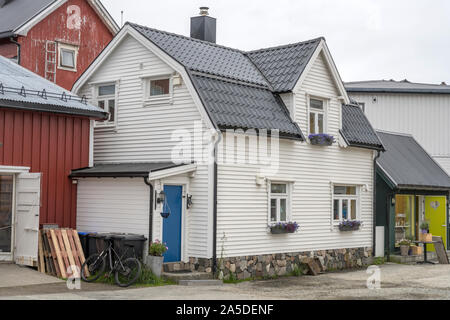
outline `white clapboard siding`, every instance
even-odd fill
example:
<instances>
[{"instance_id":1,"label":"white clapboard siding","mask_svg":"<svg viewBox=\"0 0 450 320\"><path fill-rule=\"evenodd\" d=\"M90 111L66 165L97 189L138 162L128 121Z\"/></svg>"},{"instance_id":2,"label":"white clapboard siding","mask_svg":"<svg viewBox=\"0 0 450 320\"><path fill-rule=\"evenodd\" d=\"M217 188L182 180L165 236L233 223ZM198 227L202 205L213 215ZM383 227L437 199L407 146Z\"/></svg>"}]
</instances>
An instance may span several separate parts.
<instances>
[{"instance_id":1,"label":"white clapboard siding","mask_svg":"<svg viewBox=\"0 0 450 320\"><path fill-rule=\"evenodd\" d=\"M225 257L300 251L372 246L372 198L373 152L367 149L353 148L344 149L335 144L330 147L312 146L304 142L280 140L279 171L271 176L295 180L292 196L292 221L299 223L301 229L298 233L286 235L271 235L268 230L268 196L266 184L256 185L256 177L264 166L252 165L219 165L218 170L219 183L218 190L218 236L217 253ZM340 103L337 99L338 94L322 56L320 55L304 81L303 85L295 95L296 118L306 136L306 93L332 97L328 114L328 133L337 136L339 127ZM360 231L352 232L339 232L337 226L332 227L331 219L332 207L331 182L361 185L360 214L363 225ZM289 102L289 97L283 97L284 101Z\"/></svg>"},{"instance_id":2,"label":"white clapboard siding","mask_svg":"<svg viewBox=\"0 0 450 320\"><path fill-rule=\"evenodd\" d=\"M150 189L144 182L142 178L87 178L78 180L77 203L77 227L78 231L89 232L113 232L142 234L148 238L149 234L149 213Z\"/></svg>"},{"instance_id":3,"label":"white clapboard siding","mask_svg":"<svg viewBox=\"0 0 450 320\"><path fill-rule=\"evenodd\" d=\"M450 172L450 95L440 94L424 94L372 93L368 94L362 93L350 93L350 96L357 101L365 104L365 112L375 129L412 134L417 141L423 146L425 150Z\"/></svg>"},{"instance_id":4,"label":"white clapboard siding","mask_svg":"<svg viewBox=\"0 0 450 320\"><path fill-rule=\"evenodd\" d=\"M173 103L144 106L143 82L142 77L172 74L174 71L154 54L129 35L122 42L103 63L80 91L81 95L86 95L90 100L92 96L92 84L104 81L119 81L117 125L115 130L104 128L95 128L94 141L94 162L136 162L155 161L166 162L172 160L171 155L173 149L180 141L170 139L176 130L184 130L193 136L193 129L196 122L204 126L199 112L184 82L181 86L174 87L173 98ZM211 224L209 220L212 215L208 215L208 197L212 191L208 186L208 166L198 164L195 176L190 183L190 192L193 196L194 204L191 209L187 227L189 236L188 243L188 256L206 257L211 248L207 225Z\"/></svg>"}]
</instances>

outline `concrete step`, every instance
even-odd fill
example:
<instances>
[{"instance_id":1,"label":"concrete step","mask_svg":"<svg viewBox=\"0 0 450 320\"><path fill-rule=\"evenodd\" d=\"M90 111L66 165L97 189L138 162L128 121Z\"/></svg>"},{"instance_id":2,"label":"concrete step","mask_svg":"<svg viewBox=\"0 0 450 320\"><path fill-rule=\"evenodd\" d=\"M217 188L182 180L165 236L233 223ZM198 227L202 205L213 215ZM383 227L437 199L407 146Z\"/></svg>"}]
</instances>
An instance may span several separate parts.
<instances>
[{"instance_id":1,"label":"concrete step","mask_svg":"<svg viewBox=\"0 0 450 320\"><path fill-rule=\"evenodd\" d=\"M212 273L200 272L184 272L180 271L182 272L163 272L161 276L165 278L173 281L178 284L181 280L192 281L205 280L209 280L213 279L213 277Z\"/></svg>"},{"instance_id":2,"label":"concrete step","mask_svg":"<svg viewBox=\"0 0 450 320\"><path fill-rule=\"evenodd\" d=\"M163 266L163 271L166 272L179 272L184 270L185 271L190 271L190 265L189 263L179 262L171 262L167 263L164 263Z\"/></svg>"},{"instance_id":3,"label":"concrete step","mask_svg":"<svg viewBox=\"0 0 450 320\"><path fill-rule=\"evenodd\" d=\"M209 279L211 280L181 280L177 283L180 285L191 286L219 286L223 285L223 281L221 280Z\"/></svg>"}]
</instances>

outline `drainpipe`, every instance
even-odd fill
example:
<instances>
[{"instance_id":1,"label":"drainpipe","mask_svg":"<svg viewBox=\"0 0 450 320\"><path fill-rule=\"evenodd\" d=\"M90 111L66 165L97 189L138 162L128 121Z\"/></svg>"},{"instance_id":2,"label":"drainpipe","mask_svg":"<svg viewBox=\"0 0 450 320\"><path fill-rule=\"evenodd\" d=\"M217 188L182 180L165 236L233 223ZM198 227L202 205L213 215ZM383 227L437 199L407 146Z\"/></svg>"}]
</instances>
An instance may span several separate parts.
<instances>
[{"instance_id":1,"label":"drainpipe","mask_svg":"<svg viewBox=\"0 0 450 320\"><path fill-rule=\"evenodd\" d=\"M152 184L148 181L148 177L144 177L144 180L145 184L149 186L150 190L150 199L149 218L149 243L152 242L153 235L152 234L152 229L153 211L153 194L154 188Z\"/></svg>"},{"instance_id":2,"label":"drainpipe","mask_svg":"<svg viewBox=\"0 0 450 320\"><path fill-rule=\"evenodd\" d=\"M376 181L377 177L376 172L377 160L381 155L381 151L377 149L377 154L374 159L373 162L373 249L372 247L373 253L373 257L375 257L376 253L376 202Z\"/></svg>"},{"instance_id":3,"label":"drainpipe","mask_svg":"<svg viewBox=\"0 0 450 320\"><path fill-rule=\"evenodd\" d=\"M218 178L218 174L217 155L218 145L222 139L222 135L220 131L216 131L217 135L216 141L214 143L213 157L214 163L214 180L213 203L213 251L212 272L214 276L217 271L217 204Z\"/></svg>"},{"instance_id":4,"label":"drainpipe","mask_svg":"<svg viewBox=\"0 0 450 320\"><path fill-rule=\"evenodd\" d=\"M18 49L18 53L17 60L18 65L22 64L21 63L21 44L19 42L15 41L13 37L10 37L10 42L16 45Z\"/></svg>"},{"instance_id":5,"label":"drainpipe","mask_svg":"<svg viewBox=\"0 0 450 320\"><path fill-rule=\"evenodd\" d=\"M390 231L391 225L390 227L391 217L390 217L392 202L392 197L396 196L395 195L395 193L388 193L386 197L386 213L387 237L387 245L388 243L387 250L387 261L390 261L390 255L391 251L390 246L391 239L390 238Z\"/></svg>"}]
</instances>

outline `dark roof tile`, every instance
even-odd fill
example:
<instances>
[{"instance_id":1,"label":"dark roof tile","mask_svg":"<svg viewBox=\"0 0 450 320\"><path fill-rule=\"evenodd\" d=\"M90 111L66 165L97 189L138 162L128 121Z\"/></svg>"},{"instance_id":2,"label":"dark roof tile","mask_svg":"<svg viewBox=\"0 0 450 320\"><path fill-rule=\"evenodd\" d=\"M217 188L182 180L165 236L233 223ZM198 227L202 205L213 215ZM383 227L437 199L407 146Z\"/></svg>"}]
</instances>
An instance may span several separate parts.
<instances>
[{"instance_id":1,"label":"dark roof tile","mask_svg":"<svg viewBox=\"0 0 450 320\"><path fill-rule=\"evenodd\" d=\"M364 113L359 106L353 105L342 105L342 130L341 132L348 144L352 146L357 146L383 150L383 145Z\"/></svg>"}]
</instances>

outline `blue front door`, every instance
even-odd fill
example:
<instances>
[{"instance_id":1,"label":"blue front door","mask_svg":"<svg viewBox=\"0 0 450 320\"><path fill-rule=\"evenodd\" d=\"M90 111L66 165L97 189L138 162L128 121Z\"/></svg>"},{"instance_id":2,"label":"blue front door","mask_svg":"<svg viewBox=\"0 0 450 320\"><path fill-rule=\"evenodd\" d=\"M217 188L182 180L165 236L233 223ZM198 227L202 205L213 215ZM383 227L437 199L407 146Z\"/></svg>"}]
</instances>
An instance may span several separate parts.
<instances>
[{"instance_id":1,"label":"blue front door","mask_svg":"<svg viewBox=\"0 0 450 320\"><path fill-rule=\"evenodd\" d=\"M164 212L170 212L169 218L163 218L163 242L167 244L168 250L164 255L164 262L174 262L181 261L181 235L182 231L181 227L182 223L182 186L177 186L165 185L164 189L166 200L164 207Z\"/></svg>"}]
</instances>

